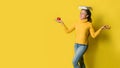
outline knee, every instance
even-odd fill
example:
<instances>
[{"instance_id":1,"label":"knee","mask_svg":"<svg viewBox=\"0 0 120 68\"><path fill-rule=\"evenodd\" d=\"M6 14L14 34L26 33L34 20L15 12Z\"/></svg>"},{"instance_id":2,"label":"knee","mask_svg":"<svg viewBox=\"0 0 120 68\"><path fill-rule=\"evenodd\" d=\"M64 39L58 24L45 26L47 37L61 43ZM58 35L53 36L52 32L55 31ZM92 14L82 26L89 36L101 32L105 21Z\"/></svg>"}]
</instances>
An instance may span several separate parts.
<instances>
[{"instance_id":1,"label":"knee","mask_svg":"<svg viewBox=\"0 0 120 68\"><path fill-rule=\"evenodd\" d=\"M74 60L73 59L72 63L74 66L77 65L78 62Z\"/></svg>"}]
</instances>

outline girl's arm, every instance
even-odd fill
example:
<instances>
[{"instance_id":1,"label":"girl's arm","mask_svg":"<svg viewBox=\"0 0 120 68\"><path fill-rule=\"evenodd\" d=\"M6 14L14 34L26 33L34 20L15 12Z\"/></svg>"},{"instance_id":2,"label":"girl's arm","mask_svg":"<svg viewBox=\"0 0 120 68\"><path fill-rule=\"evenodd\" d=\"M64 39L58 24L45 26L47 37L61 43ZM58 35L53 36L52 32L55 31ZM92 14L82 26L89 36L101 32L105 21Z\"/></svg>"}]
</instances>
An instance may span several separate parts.
<instances>
[{"instance_id":1,"label":"girl's arm","mask_svg":"<svg viewBox=\"0 0 120 68\"><path fill-rule=\"evenodd\" d=\"M64 28L66 33L68 33L72 32L75 28L75 26L74 25L70 26L72 27L68 29L68 28L64 23L62 20L56 20L57 22L61 24Z\"/></svg>"},{"instance_id":2,"label":"girl's arm","mask_svg":"<svg viewBox=\"0 0 120 68\"><path fill-rule=\"evenodd\" d=\"M68 33L72 32L75 28L75 26L74 25L70 26L72 27L68 29L68 27L63 23L65 22L61 22L61 24L64 28L66 32L67 33Z\"/></svg>"},{"instance_id":3,"label":"girl's arm","mask_svg":"<svg viewBox=\"0 0 120 68\"><path fill-rule=\"evenodd\" d=\"M105 25L100 28L95 32L93 27L91 23L90 25L90 30L89 28L90 32L90 36L91 34L92 38L96 38L100 33L103 29L110 29L110 26L109 25Z\"/></svg>"}]
</instances>

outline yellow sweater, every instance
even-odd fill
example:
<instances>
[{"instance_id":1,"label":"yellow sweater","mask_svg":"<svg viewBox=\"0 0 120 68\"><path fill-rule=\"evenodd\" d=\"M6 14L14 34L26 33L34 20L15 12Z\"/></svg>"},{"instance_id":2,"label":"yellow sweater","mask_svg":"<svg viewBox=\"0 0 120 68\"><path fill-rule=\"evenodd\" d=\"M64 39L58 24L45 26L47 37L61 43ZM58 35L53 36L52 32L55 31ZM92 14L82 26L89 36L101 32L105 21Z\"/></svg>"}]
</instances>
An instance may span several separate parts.
<instances>
[{"instance_id":1,"label":"yellow sweater","mask_svg":"<svg viewBox=\"0 0 120 68\"><path fill-rule=\"evenodd\" d=\"M85 20L80 20L79 22L74 24L68 29L64 23L61 24L65 27L65 31L68 33L72 32L74 29L76 33L76 38L75 43L82 44L86 44L87 46L88 42L88 38L89 34L94 38L99 34L102 29L101 28L99 29L95 32L93 27L91 23L86 20L88 19L83 19Z\"/></svg>"}]
</instances>

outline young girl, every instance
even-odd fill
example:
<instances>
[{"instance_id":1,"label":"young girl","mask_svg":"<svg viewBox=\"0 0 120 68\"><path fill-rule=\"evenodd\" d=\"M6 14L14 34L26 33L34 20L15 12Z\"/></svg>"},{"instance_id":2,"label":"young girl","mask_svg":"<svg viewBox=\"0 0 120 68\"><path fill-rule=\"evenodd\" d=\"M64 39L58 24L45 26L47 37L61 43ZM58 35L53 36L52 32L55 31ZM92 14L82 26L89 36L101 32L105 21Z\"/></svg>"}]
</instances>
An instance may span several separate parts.
<instances>
[{"instance_id":1,"label":"young girl","mask_svg":"<svg viewBox=\"0 0 120 68\"><path fill-rule=\"evenodd\" d=\"M76 33L76 40L74 46L75 50L75 54L73 60L73 64L74 68L85 68L85 65L83 60L83 56L86 51L88 47L88 38L89 34L93 37L91 38L96 38L100 33L102 30L106 29L110 29L110 26L109 25L105 25L100 28L95 32L93 26L91 22L92 22L90 9L87 7L85 7L81 9L80 16L80 21L76 23L70 28L68 30L68 28L61 19L57 20L59 19L55 20L60 23L65 29L66 32L69 33L73 31L74 29Z\"/></svg>"}]
</instances>

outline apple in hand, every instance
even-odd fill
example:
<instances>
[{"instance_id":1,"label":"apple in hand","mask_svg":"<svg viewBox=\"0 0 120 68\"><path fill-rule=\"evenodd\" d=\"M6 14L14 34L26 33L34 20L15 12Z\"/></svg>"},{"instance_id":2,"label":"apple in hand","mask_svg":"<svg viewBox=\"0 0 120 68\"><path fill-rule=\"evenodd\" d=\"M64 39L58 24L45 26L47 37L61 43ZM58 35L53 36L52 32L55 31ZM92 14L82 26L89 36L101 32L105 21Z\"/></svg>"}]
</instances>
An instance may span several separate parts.
<instances>
[{"instance_id":1,"label":"apple in hand","mask_svg":"<svg viewBox=\"0 0 120 68\"><path fill-rule=\"evenodd\" d=\"M56 21L59 23L63 22L62 21L60 17L57 17Z\"/></svg>"},{"instance_id":2,"label":"apple in hand","mask_svg":"<svg viewBox=\"0 0 120 68\"><path fill-rule=\"evenodd\" d=\"M61 20L61 18L59 17L57 17L57 20Z\"/></svg>"}]
</instances>

